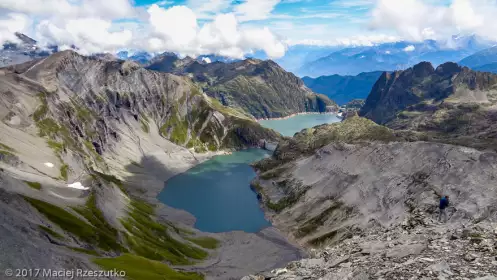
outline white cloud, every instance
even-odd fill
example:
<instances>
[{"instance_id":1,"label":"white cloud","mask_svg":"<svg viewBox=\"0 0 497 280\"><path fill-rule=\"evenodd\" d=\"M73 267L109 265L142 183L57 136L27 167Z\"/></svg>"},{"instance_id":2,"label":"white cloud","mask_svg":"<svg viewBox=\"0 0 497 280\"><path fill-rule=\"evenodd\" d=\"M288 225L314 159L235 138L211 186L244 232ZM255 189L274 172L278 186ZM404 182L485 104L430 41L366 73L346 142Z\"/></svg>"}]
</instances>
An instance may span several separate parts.
<instances>
[{"instance_id":1,"label":"white cloud","mask_svg":"<svg viewBox=\"0 0 497 280\"><path fill-rule=\"evenodd\" d=\"M82 54L105 52L115 52L121 49L135 49L156 52L172 51L186 55L217 54L237 58L243 58L245 54L260 50L266 51L269 56L275 58L284 55L285 45L265 27L251 28L243 27L239 24L239 20L249 20L255 17L255 8L259 7L264 15L269 14L278 1L249 0L237 6L237 13L218 14L231 4L231 0L188 0L192 7L176 6L165 8L155 4L145 7L133 7L130 0L48 0L44 1L34 0L0 0L0 11L7 11L6 16L0 16L0 43L17 40L12 32L29 30L28 34L38 40L40 45L54 44L65 50L74 44ZM206 15L210 16L213 20L202 25L198 21ZM161 5L169 2L160 1Z\"/></svg>"},{"instance_id":2,"label":"white cloud","mask_svg":"<svg viewBox=\"0 0 497 280\"><path fill-rule=\"evenodd\" d=\"M240 21L262 20L268 18L271 13L275 7L281 0L244 0L246 1L236 6L235 7L234 11Z\"/></svg>"},{"instance_id":3,"label":"white cloud","mask_svg":"<svg viewBox=\"0 0 497 280\"><path fill-rule=\"evenodd\" d=\"M49 20L44 20L39 23L36 28L36 37L41 38L40 43L53 44L67 46L73 45L77 46L81 53L86 54L101 52L115 52L117 49L126 47L132 41L132 31L126 30L119 32L108 32L111 26L111 22L95 18L83 18L79 19L70 20L57 24Z\"/></svg>"},{"instance_id":4,"label":"white cloud","mask_svg":"<svg viewBox=\"0 0 497 280\"><path fill-rule=\"evenodd\" d=\"M129 0L107 0L105 1L97 0L24 0L2 0L0 3L0 8L7 9L16 12L28 14L32 16L45 16L68 17L96 17L106 19L129 17L134 15L134 10Z\"/></svg>"},{"instance_id":5,"label":"white cloud","mask_svg":"<svg viewBox=\"0 0 497 280\"><path fill-rule=\"evenodd\" d=\"M402 50L406 52L411 52L415 50L415 46L414 45L410 45L406 47Z\"/></svg>"},{"instance_id":6,"label":"white cloud","mask_svg":"<svg viewBox=\"0 0 497 280\"><path fill-rule=\"evenodd\" d=\"M149 21L154 30L155 34L167 44L180 47L186 47L191 41L195 39L197 31L197 19L193 11L185 6L177 6L167 9L161 8L157 5L153 5L147 10L150 16Z\"/></svg>"},{"instance_id":7,"label":"white cloud","mask_svg":"<svg viewBox=\"0 0 497 280\"><path fill-rule=\"evenodd\" d=\"M16 32L25 30L30 22L27 16L17 13L10 13L5 16L0 18L0 45L3 45L7 41L13 42L17 42L18 38L13 34Z\"/></svg>"},{"instance_id":8,"label":"white cloud","mask_svg":"<svg viewBox=\"0 0 497 280\"><path fill-rule=\"evenodd\" d=\"M206 63L211 63L212 62L210 58L206 57L204 57L203 56L202 61Z\"/></svg>"},{"instance_id":9,"label":"white cloud","mask_svg":"<svg viewBox=\"0 0 497 280\"><path fill-rule=\"evenodd\" d=\"M400 1L396 0L379 0L372 12L371 27L375 29L393 29L402 37L408 40L419 41L426 39L439 39L446 38L452 35L462 33L472 33L492 39L497 40L497 5L495 0L453 0L449 6L446 6L442 3L434 4L435 1L407 0Z\"/></svg>"},{"instance_id":10,"label":"white cloud","mask_svg":"<svg viewBox=\"0 0 497 280\"><path fill-rule=\"evenodd\" d=\"M265 51L269 57L277 58L285 54L285 45L272 33L266 28L241 28L234 14L221 14L215 17L213 21L205 24L201 27L198 26L195 16L191 10L184 6L178 6L168 9L164 9L154 5L149 8L150 18L150 23L154 30L154 36L149 42L148 46L140 46L153 52L154 51L165 49L187 55L195 56L205 54L216 54L236 58L243 58L246 53L250 53L260 49Z\"/></svg>"}]
</instances>

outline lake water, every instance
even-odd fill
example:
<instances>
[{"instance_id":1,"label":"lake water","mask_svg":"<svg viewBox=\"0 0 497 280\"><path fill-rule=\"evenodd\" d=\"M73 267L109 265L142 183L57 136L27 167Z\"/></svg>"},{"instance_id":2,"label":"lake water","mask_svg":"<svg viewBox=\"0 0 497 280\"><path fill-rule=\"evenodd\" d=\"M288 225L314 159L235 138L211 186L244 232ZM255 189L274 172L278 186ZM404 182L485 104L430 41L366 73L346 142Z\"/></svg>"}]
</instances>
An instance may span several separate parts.
<instances>
[{"instance_id":1,"label":"lake water","mask_svg":"<svg viewBox=\"0 0 497 280\"><path fill-rule=\"evenodd\" d=\"M260 149L248 149L228 155L217 156L195 167L184 173L174 177L167 181L164 189L159 196L159 200L172 207L185 210L194 215L197 220L195 226L198 230L209 232L223 232L239 230L247 232L256 232L270 225L259 206L256 194L250 189L250 183L256 174L248 164L262 159L271 155L267 151Z\"/></svg>"},{"instance_id":2,"label":"lake water","mask_svg":"<svg viewBox=\"0 0 497 280\"><path fill-rule=\"evenodd\" d=\"M217 156L187 171L172 178L166 182L165 187L158 197L160 201L172 207L185 210L196 217L195 228L207 232L222 232L235 231L256 232L271 225L266 219L255 194L250 187L250 183L256 174L249 164L269 156L269 152L261 149L248 149L228 155ZM275 120L261 121L261 125L274 129L286 136L290 136L303 129L321 124L339 121L334 115L315 114L313 115L300 115L284 120Z\"/></svg>"},{"instance_id":3,"label":"lake water","mask_svg":"<svg viewBox=\"0 0 497 280\"><path fill-rule=\"evenodd\" d=\"M327 123L339 122L340 120L336 115L332 114L304 114L302 115L297 115L293 117L287 119L277 120L262 120L258 122L263 126L276 130L285 136L293 136L297 132L299 132L304 129Z\"/></svg>"}]
</instances>

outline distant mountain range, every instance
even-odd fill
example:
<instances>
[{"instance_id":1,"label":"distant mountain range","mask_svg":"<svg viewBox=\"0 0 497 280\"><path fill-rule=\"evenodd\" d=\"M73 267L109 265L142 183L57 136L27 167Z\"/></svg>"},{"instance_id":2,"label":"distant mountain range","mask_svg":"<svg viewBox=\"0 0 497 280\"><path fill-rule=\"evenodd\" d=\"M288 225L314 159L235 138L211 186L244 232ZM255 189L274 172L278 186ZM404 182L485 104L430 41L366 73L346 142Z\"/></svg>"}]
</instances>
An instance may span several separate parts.
<instances>
[{"instance_id":1,"label":"distant mountain range","mask_svg":"<svg viewBox=\"0 0 497 280\"><path fill-rule=\"evenodd\" d=\"M366 99L375 83L384 71L376 71L372 72L362 73L356 76L343 76L339 75L321 76L317 78L303 77L302 79L307 87L311 89L315 92L324 94L334 101L339 105L343 105L355 99Z\"/></svg>"},{"instance_id":2,"label":"distant mountain range","mask_svg":"<svg viewBox=\"0 0 497 280\"><path fill-rule=\"evenodd\" d=\"M305 63L296 72L298 75L316 77L324 75L336 74L343 75L356 75L362 72L369 72L385 70L389 71L405 69L413 65L423 61L428 61L436 66L448 61L457 62L464 58L484 49L491 47L493 43L474 36L465 36L457 37L453 36L450 40L444 42L429 40L418 43L405 42L388 43L371 46L354 47L346 48L336 51L313 61Z\"/></svg>"},{"instance_id":3,"label":"distant mountain range","mask_svg":"<svg viewBox=\"0 0 497 280\"><path fill-rule=\"evenodd\" d=\"M289 46L283 57L276 59L272 59L277 63L288 71L298 74L299 68L306 64L328 55L343 48L342 46L323 46L301 45L292 45L294 46ZM249 57L261 59L270 59L263 51L259 51L251 55L246 56Z\"/></svg>"},{"instance_id":4,"label":"distant mountain range","mask_svg":"<svg viewBox=\"0 0 497 280\"><path fill-rule=\"evenodd\" d=\"M476 36L455 36L446 41L427 40L422 42L414 43L405 41L367 46L346 47L342 46L321 46L299 45L290 46L283 57L273 60L286 70L294 73L298 76L315 77L333 75L357 75L364 72L403 70L425 60L437 66L447 61L458 62L462 65L481 71L495 71L495 66L486 64L497 63L497 47L494 47L495 43L484 40ZM38 58L45 57L59 50L57 46L52 46L45 48L37 47L37 41L23 34L16 33L19 42L6 43L0 53L0 67L23 62ZM177 54L170 53L156 54L138 50L122 50L115 54L116 59L131 60L145 66L149 66L161 59L165 55L172 55L171 60L178 59ZM222 62L229 63L241 60L212 54L199 56L193 60L205 63ZM255 58L264 60L268 58L261 50L246 56L250 58ZM103 54L94 54L94 56L104 58ZM77 50L77 45L71 47ZM111 57L106 55L105 60Z\"/></svg>"},{"instance_id":5,"label":"distant mountain range","mask_svg":"<svg viewBox=\"0 0 497 280\"><path fill-rule=\"evenodd\" d=\"M497 73L497 46L495 46L490 48L482 50L463 59L458 63L478 71L491 72Z\"/></svg>"},{"instance_id":6,"label":"distant mountain range","mask_svg":"<svg viewBox=\"0 0 497 280\"><path fill-rule=\"evenodd\" d=\"M473 68L473 70L484 72L488 72L495 73L497 74L497 62L493 63L483 65L476 67Z\"/></svg>"}]
</instances>

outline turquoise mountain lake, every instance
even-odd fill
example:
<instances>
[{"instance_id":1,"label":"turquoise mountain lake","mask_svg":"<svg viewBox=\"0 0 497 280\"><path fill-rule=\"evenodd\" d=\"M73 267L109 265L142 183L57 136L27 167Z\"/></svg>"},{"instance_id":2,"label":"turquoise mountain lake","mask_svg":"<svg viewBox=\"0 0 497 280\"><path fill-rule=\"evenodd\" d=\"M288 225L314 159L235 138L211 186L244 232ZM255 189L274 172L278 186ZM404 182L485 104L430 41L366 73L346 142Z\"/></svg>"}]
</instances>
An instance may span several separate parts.
<instances>
[{"instance_id":1,"label":"turquoise mountain lake","mask_svg":"<svg viewBox=\"0 0 497 280\"><path fill-rule=\"evenodd\" d=\"M278 119L267 120L263 120L259 121L262 126L273 129L285 136L292 136L296 133L306 128L311 128L318 125L329 123L339 122L340 120L336 115L332 114L304 114L302 115L297 115L290 118L278 120Z\"/></svg>"},{"instance_id":2,"label":"turquoise mountain lake","mask_svg":"<svg viewBox=\"0 0 497 280\"><path fill-rule=\"evenodd\" d=\"M256 174L249 164L269 156L270 152L260 149L247 149L228 155L217 156L196 166L184 173L171 178L165 183L165 187L159 195L159 200L172 207L185 210L196 217L195 228L207 232L222 232L235 231L256 232L271 225L265 218L256 195L250 188L250 182L255 178ZM287 136L291 136L302 129L325 123L335 122L339 120L333 115L316 115L300 115L284 120L275 120L261 121L261 125L271 128Z\"/></svg>"},{"instance_id":3,"label":"turquoise mountain lake","mask_svg":"<svg viewBox=\"0 0 497 280\"><path fill-rule=\"evenodd\" d=\"M256 232L270 225L259 206L257 197L250 187L251 180L255 178L256 174L248 164L262 159L271 155L267 151L260 149L249 149L235 152L230 155L217 156L192 168L185 173L176 176L167 181L164 189L159 195L159 200L172 207L187 211L196 217L195 228L207 232L225 232L239 230L247 232Z\"/></svg>"}]
</instances>

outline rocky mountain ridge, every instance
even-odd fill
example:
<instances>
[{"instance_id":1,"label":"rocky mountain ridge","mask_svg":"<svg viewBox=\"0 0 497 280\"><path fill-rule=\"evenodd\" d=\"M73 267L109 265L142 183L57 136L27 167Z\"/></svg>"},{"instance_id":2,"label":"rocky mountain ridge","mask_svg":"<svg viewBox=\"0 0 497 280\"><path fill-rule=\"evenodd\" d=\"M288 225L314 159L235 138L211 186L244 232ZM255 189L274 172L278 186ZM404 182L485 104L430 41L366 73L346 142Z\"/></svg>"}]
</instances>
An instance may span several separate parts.
<instances>
[{"instance_id":1,"label":"rocky mountain ridge","mask_svg":"<svg viewBox=\"0 0 497 280\"><path fill-rule=\"evenodd\" d=\"M179 59L173 54L164 54L152 62L147 68L153 70L191 76L194 81L200 84L206 94L220 101L223 105L240 109L258 118L277 118L303 112L324 112L337 111L337 105L327 97L321 94L316 94L306 87L300 78L286 71L273 61L269 60L247 59L229 63L219 62L206 63L190 58Z\"/></svg>"},{"instance_id":2,"label":"rocky mountain ridge","mask_svg":"<svg viewBox=\"0 0 497 280\"><path fill-rule=\"evenodd\" d=\"M403 71L397 71L391 74L384 73L374 86L359 114L376 122L397 130L408 130L416 132L422 138L478 148L497 148L494 136L497 130L495 123L497 116L497 75L488 73L473 71L466 67L462 67L454 63L446 63L434 68L429 62L424 62Z\"/></svg>"},{"instance_id":3,"label":"rocky mountain ridge","mask_svg":"<svg viewBox=\"0 0 497 280\"><path fill-rule=\"evenodd\" d=\"M147 279L159 275L175 279L202 279L204 273L211 279L226 279L243 275L251 271L264 270L300 257L301 251L287 242L273 227L256 234L235 233L214 235L199 232L193 229L194 218L184 212L159 204L156 198L166 180L217 154L236 149L258 146L266 140L275 142L282 137L274 131L262 128L253 117L242 111L224 106L207 96L197 84L187 77L147 70L130 61L112 61L82 56L72 51L62 51L45 58L0 69L0 190L1 232L4 237L0 243L0 268L25 267L38 267L56 269L125 269L132 279ZM241 260L234 253L240 244L250 244L254 254ZM268 257L262 260L258 254L264 254ZM248 259L253 265L245 265Z\"/></svg>"}]
</instances>

